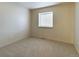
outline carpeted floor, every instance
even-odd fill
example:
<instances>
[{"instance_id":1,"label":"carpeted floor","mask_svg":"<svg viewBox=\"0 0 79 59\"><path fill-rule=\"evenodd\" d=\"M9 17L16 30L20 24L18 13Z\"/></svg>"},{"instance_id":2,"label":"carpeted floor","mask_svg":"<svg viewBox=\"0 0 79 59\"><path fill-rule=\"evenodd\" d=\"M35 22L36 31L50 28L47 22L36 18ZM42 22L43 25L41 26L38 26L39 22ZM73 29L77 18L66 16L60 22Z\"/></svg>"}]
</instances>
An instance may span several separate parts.
<instances>
[{"instance_id":1,"label":"carpeted floor","mask_svg":"<svg viewBox=\"0 0 79 59\"><path fill-rule=\"evenodd\" d=\"M0 48L0 56L3 57L75 57L79 56L76 50L73 45L62 43L54 41L48 40L39 39L35 38L31 38L27 39L21 40L15 43L9 45L2 48Z\"/></svg>"}]
</instances>

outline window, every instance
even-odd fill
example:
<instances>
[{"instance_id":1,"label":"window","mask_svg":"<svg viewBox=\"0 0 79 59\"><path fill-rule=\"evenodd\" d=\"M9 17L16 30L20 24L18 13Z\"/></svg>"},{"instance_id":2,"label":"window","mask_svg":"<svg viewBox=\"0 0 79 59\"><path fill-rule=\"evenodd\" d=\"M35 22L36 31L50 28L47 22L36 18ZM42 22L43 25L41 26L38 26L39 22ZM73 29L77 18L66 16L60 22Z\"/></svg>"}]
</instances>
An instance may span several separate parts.
<instances>
[{"instance_id":1,"label":"window","mask_svg":"<svg viewBox=\"0 0 79 59\"><path fill-rule=\"evenodd\" d=\"M53 12L42 12L44 13L39 13L38 16L39 20L38 18L38 26L41 27L53 27Z\"/></svg>"}]
</instances>

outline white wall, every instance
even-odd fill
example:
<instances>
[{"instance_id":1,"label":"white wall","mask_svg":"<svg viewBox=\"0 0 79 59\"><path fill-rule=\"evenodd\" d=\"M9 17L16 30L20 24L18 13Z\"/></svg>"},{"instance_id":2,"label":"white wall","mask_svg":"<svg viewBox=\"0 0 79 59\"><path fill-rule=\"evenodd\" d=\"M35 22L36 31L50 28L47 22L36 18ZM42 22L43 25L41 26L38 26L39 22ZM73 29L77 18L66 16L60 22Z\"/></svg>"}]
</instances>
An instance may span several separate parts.
<instances>
[{"instance_id":1,"label":"white wall","mask_svg":"<svg viewBox=\"0 0 79 59\"><path fill-rule=\"evenodd\" d=\"M1 47L14 42L18 40L20 40L28 37L29 35L29 13L28 9L26 9L14 3L1 3L0 1L0 47Z\"/></svg>"},{"instance_id":2,"label":"white wall","mask_svg":"<svg viewBox=\"0 0 79 59\"><path fill-rule=\"evenodd\" d=\"M75 10L76 12L75 19L76 17L75 22L75 46L78 52L79 52L79 3L76 3L76 10Z\"/></svg>"}]
</instances>

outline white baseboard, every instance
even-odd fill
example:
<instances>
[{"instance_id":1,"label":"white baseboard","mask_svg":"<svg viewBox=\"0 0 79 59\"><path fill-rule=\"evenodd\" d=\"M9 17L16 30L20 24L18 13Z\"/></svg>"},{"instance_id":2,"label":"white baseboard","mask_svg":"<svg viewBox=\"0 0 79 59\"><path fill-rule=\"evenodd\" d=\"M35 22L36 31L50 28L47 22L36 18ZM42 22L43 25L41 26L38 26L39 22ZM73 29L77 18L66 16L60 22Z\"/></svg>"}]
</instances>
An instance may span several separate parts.
<instances>
[{"instance_id":1,"label":"white baseboard","mask_svg":"<svg viewBox=\"0 0 79 59\"><path fill-rule=\"evenodd\" d=\"M29 37L27 35L19 34L15 34L17 35L10 36L7 38L3 39L0 43L0 48L8 45L18 41Z\"/></svg>"}]
</instances>

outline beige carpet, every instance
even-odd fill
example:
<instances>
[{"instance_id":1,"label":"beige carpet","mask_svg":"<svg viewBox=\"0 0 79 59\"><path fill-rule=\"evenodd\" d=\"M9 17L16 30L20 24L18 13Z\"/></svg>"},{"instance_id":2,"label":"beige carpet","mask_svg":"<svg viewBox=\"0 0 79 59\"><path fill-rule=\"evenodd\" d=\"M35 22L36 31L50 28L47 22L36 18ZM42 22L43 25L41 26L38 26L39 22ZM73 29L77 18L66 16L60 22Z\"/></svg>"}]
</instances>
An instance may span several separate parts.
<instances>
[{"instance_id":1,"label":"beige carpet","mask_svg":"<svg viewBox=\"0 0 79 59\"><path fill-rule=\"evenodd\" d=\"M44 57L58 57L56 56L61 57L72 57L76 56L74 57L79 56L77 52L76 51L76 50L73 45L62 43L54 41L39 39L34 38L30 38L28 39L21 40L15 43L14 43L2 48L0 48L0 56L3 57L32 57L30 56L35 57L41 57L39 56Z\"/></svg>"}]
</instances>

